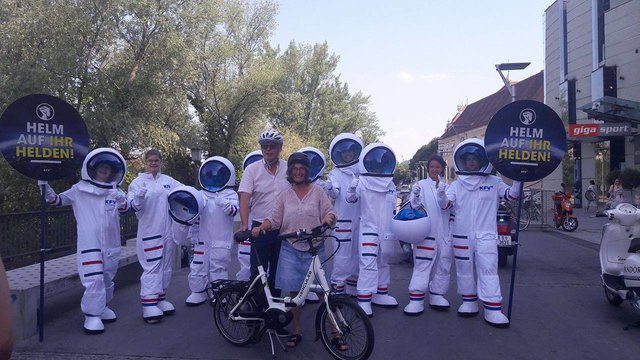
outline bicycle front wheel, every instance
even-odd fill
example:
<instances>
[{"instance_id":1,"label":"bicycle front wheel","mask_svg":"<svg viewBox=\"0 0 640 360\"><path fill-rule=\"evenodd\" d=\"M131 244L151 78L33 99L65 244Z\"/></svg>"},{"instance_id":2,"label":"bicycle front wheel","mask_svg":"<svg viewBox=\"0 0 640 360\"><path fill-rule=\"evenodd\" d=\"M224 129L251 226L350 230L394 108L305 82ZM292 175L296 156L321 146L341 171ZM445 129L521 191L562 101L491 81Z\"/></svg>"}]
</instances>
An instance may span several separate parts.
<instances>
[{"instance_id":1,"label":"bicycle front wheel","mask_svg":"<svg viewBox=\"0 0 640 360\"><path fill-rule=\"evenodd\" d=\"M320 337L324 346L334 359L351 360L368 359L373 350L375 341L373 328L369 319L362 309L347 298L339 297L332 297L330 300L330 305L328 308L325 303L319 310L318 315ZM337 323L337 328L329 315L331 312ZM343 332L341 338L336 328Z\"/></svg>"},{"instance_id":2,"label":"bicycle front wheel","mask_svg":"<svg viewBox=\"0 0 640 360\"><path fill-rule=\"evenodd\" d=\"M243 345L251 341L258 331L259 327L258 321L234 320L230 318L230 312L238 303L244 293L243 289L231 288L221 290L217 295L213 307L215 324L219 332L225 340L235 345ZM245 301L236 311L236 313L254 313L259 311L258 306L252 298L248 297Z\"/></svg>"},{"instance_id":3,"label":"bicycle front wheel","mask_svg":"<svg viewBox=\"0 0 640 360\"><path fill-rule=\"evenodd\" d=\"M529 210L525 208L522 208L521 211L520 222L519 227L520 231L524 231L529 225L531 220Z\"/></svg>"}]
</instances>

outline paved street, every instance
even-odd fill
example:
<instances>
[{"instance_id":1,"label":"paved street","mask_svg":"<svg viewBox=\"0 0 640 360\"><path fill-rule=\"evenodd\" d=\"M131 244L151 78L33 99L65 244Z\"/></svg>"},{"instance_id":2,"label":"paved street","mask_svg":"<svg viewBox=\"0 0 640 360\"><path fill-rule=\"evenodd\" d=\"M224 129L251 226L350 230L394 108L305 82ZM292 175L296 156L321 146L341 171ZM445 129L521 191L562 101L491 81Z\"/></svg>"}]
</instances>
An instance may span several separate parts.
<instances>
[{"instance_id":1,"label":"paved street","mask_svg":"<svg viewBox=\"0 0 640 360\"><path fill-rule=\"evenodd\" d=\"M453 284L448 296L453 306L449 312L437 312L427 309L423 315L416 317L403 316L402 308L408 300L406 288L412 268L404 259L399 248L392 267L393 283L389 290L402 303L398 309L374 308L373 324L375 329L376 343L372 359L407 359L411 358L450 359L602 359L607 358L636 359L640 350L640 329L627 326L640 319L626 303L617 309L606 302L599 280L598 246L599 232L606 218L591 218L589 214L580 213L581 229L572 234L551 230L530 229L521 233L521 244L518 259L511 327L507 329L495 329L485 324L481 316L471 319L458 317L455 310L460 303ZM17 343L14 359L258 359L270 359L269 341L265 337L260 344L238 347L226 343L217 332L213 322L211 308L207 305L194 308L186 308L182 303L188 294L187 269L176 271L168 297L177 307L177 313L156 325L147 325L142 321L138 300L138 265L130 265L119 272L113 308L120 316L117 322L106 325L106 333L90 337L82 332L83 318L78 305L82 290L80 285L72 292L47 300L45 338L41 344L36 337ZM277 359L327 359L328 355L320 342L313 342L313 319L317 305L306 305L303 311L303 339L300 346L288 352L277 351ZM507 306L512 261L510 257L508 267L500 270L505 311Z\"/></svg>"}]
</instances>

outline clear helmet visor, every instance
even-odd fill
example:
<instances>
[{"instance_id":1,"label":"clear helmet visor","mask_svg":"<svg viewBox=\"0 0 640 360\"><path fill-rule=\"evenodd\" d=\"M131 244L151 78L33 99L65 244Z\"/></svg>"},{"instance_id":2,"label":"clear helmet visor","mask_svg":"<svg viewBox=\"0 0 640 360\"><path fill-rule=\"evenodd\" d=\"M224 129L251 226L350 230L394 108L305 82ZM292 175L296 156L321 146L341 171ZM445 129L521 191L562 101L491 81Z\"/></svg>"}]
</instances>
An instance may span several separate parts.
<instances>
[{"instance_id":1,"label":"clear helmet visor","mask_svg":"<svg viewBox=\"0 0 640 360\"><path fill-rule=\"evenodd\" d=\"M169 195L168 199L169 205L169 212L172 218L181 223L192 223L194 219L198 216L199 210L199 205L194 195L187 191L175 191Z\"/></svg>"},{"instance_id":2,"label":"clear helmet visor","mask_svg":"<svg viewBox=\"0 0 640 360\"><path fill-rule=\"evenodd\" d=\"M201 184L204 189L213 192L218 191L226 187L231 177L231 171L226 165L221 162L217 161L210 161L205 163L200 170L200 174L199 175Z\"/></svg>"},{"instance_id":3,"label":"clear helmet visor","mask_svg":"<svg viewBox=\"0 0 640 360\"><path fill-rule=\"evenodd\" d=\"M309 171L309 179L315 179L322 174L319 173L324 169L326 165L323 159L316 153L312 151L306 151L303 153L308 156L310 164Z\"/></svg>"},{"instance_id":4,"label":"clear helmet visor","mask_svg":"<svg viewBox=\"0 0 640 360\"><path fill-rule=\"evenodd\" d=\"M87 174L91 180L99 183L116 185L120 183L124 177L126 167L121 158L115 154L107 152L95 154L87 163Z\"/></svg>"},{"instance_id":5,"label":"clear helmet visor","mask_svg":"<svg viewBox=\"0 0 640 360\"><path fill-rule=\"evenodd\" d=\"M348 166L357 163L359 157L362 150L362 146L355 140L346 138L337 142L333 147L330 154L332 162L338 167L343 166Z\"/></svg>"},{"instance_id":6,"label":"clear helmet visor","mask_svg":"<svg viewBox=\"0 0 640 360\"><path fill-rule=\"evenodd\" d=\"M412 208L409 202L406 202L397 213L394 217L394 220L407 221L419 219L424 218L429 216L423 206L419 206L418 208Z\"/></svg>"},{"instance_id":7,"label":"clear helmet visor","mask_svg":"<svg viewBox=\"0 0 640 360\"><path fill-rule=\"evenodd\" d=\"M454 155L454 160L458 171L469 173L484 173L489 164L488 156L487 158L484 147L476 143L468 143L458 149Z\"/></svg>"},{"instance_id":8,"label":"clear helmet visor","mask_svg":"<svg viewBox=\"0 0 640 360\"><path fill-rule=\"evenodd\" d=\"M363 166L367 173L376 174L381 174L386 175L393 174L396 164L396 160L395 156L391 150L387 148L383 147L376 147L368 152L364 157L363 162Z\"/></svg>"},{"instance_id":9,"label":"clear helmet visor","mask_svg":"<svg viewBox=\"0 0 640 360\"><path fill-rule=\"evenodd\" d=\"M243 164L243 170L247 168L246 167L255 162L259 161L263 159L263 156L260 154L255 154L248 157L247 157Z\"/></svg>"}]
</instances>

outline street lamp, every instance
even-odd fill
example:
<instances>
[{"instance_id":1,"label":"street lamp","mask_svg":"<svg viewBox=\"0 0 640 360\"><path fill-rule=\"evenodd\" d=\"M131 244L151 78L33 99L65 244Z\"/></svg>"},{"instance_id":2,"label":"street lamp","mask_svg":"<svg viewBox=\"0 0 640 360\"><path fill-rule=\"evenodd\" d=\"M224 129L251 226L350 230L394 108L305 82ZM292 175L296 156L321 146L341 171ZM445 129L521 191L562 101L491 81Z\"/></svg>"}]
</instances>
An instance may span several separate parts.
<instances>
[{"instance_id":1,"label":"street lamp","mask_svg":"<svg viewBox=\"0 0 640 360\"><path fill-rule=\"evenodd\" d=\"M530 62L522 62L520 63L501 63L495 65L496 69L498 72L511 96L511 102L515 102L516 90L515 86L511 85L508 79L504 76L503 71L518 70L526 69L525 68L530 65Z\"/></svg>"}]
</instances>

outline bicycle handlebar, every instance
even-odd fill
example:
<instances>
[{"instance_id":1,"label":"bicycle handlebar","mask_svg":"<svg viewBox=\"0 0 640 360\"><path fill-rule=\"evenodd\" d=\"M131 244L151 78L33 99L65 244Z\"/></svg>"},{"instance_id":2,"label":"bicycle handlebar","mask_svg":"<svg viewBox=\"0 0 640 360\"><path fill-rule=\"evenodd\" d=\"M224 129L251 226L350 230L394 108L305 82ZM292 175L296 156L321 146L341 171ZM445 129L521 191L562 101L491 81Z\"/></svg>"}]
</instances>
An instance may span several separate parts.
<instances>
[{"instance_id":1,"label":"bicycle handlebar","mask_svg":"<svg viewBox=\"0 0 640 360\"><path fill-rule=\"evenodd\" d=\"M279 234L276 238L282 240L290 238L299 238L300 240L311 239L317 237L321 235L326 231L332 227L326 224L321 225L316 227L307 232L303 229L294 232L283 234ZM256 239L252 236L252 229L247 229L247 230L234 233L233 237L236 242L240 242L248 240L252 241Z\"/></svg>"}]
</instances>

